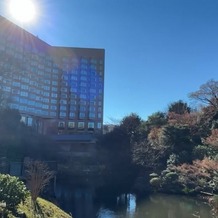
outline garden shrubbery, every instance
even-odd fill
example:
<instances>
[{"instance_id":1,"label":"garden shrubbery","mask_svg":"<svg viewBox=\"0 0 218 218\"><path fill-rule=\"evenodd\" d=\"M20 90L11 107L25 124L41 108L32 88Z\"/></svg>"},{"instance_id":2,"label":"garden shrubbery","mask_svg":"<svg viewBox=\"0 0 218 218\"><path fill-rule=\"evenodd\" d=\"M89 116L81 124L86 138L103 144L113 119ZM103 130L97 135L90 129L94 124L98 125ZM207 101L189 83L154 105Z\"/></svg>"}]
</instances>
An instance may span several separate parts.
<instances>
[{"instance_id":1,"label":"garden shrubbery","mask_svg":"<svg viewBox=\"0 0 218 218\"><path fill-rule=\"evenodd\" d=\"M22 181L19 180L19 178L13 176L2 174L0 174L0 202L2 202L6 203L6 208L13 211L20 202L25 200L29 193L25 185Z\"/></svg>"}]
</instances>

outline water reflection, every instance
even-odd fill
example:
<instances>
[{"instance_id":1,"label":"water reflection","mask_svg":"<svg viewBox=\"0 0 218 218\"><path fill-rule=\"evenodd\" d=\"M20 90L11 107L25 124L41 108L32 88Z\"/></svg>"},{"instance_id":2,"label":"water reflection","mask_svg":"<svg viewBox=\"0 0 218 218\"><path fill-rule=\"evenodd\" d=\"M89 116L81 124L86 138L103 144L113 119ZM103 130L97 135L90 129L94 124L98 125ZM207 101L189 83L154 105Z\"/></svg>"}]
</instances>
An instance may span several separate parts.
<instances>
[{"instance_id":1,"label":"water reflection","mask_svg":"<svg viewBox=\"0 0 218 218\"><path fill-rule=\"evenodd\" d=\"M91 188L86 188L68 189L61 187L57 192L57 196L61 207L65 210L72 213L74 218L191 218L195 217L200 218L212 218L210 213L210 209L205 203L201 202L194 198L190 198L183 196L179 196L159 194L154 194L146 197L142 199L137 199L136 195L130 194L124 194L117 197L108 195L109 196L100 196L96 195L95 190Z\"/></svg>"}]
</instances>

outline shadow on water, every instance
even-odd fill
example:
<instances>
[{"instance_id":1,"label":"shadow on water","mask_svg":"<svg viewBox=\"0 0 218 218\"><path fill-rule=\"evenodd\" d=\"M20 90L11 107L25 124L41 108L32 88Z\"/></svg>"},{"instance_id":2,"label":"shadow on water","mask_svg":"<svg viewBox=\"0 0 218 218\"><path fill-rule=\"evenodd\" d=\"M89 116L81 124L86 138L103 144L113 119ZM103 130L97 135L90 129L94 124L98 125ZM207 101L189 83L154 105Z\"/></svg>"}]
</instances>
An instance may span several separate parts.
<instances>
[{"instance_id":1,"label":"shadow on water","mask_svg":"<svg viewBox=\"0 0 218 218\"><path fill-rule=\"evenodd\" d=\"M140 198L133 194L127 194L115 195L109 189L102 194L100 193L93 186L69 185L57 184L56 193L57 199L59 203L60 207L72 214L74 218L192 218L196 217L201 218L212 218L209 206L198 200L194 198L190 198L185 196L173 195L158 194L154 194Z\"/></svg>"}]
</instances>

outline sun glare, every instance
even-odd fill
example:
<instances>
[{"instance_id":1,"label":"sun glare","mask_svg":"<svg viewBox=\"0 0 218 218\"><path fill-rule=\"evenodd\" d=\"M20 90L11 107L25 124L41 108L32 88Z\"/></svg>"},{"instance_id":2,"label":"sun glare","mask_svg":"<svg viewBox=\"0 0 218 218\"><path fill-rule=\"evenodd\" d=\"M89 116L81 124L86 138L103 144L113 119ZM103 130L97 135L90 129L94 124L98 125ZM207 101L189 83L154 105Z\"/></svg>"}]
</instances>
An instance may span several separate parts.
<instances>
[{"instance_id":1,"label":"sun glare","mask_svg":"<svg viewBox=\"0 0 218 218\"><path fill-rule=\"evenodd\" d=\"M24 22L25 23L34 21L34 20L36 17L36 6L33 0L10 0L9 3L9 11L12 17L18 21L20 22Z\"/></svg>"}]
</instances>

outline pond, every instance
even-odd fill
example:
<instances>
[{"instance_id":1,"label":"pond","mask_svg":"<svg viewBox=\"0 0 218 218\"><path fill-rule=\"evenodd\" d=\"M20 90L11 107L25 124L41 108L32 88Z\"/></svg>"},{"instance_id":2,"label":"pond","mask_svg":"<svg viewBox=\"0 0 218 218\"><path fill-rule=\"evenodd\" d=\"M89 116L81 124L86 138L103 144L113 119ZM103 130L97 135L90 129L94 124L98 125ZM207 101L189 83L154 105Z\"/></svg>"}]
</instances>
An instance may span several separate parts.
<instances>
[{"instance_id":1,"label":"pond","mask_svg":"<svg viewBox=\"0 0 218 218\"><path fill-rule=\"evenodd\" d=\"M204 203L194 198L183 196L176 195L154 194L142 198L138 198L135 194L124 194L117 196L111 196L110 194L103 196L96 195L94 188L79 188L73 189L64 187L60 188L57 187L57 198L59 202L60 207L66 211L72 214L74 218L195 218L193 217L202 218L212 218L210 211L210 207Z\"/></svg>"}]
</instances>

